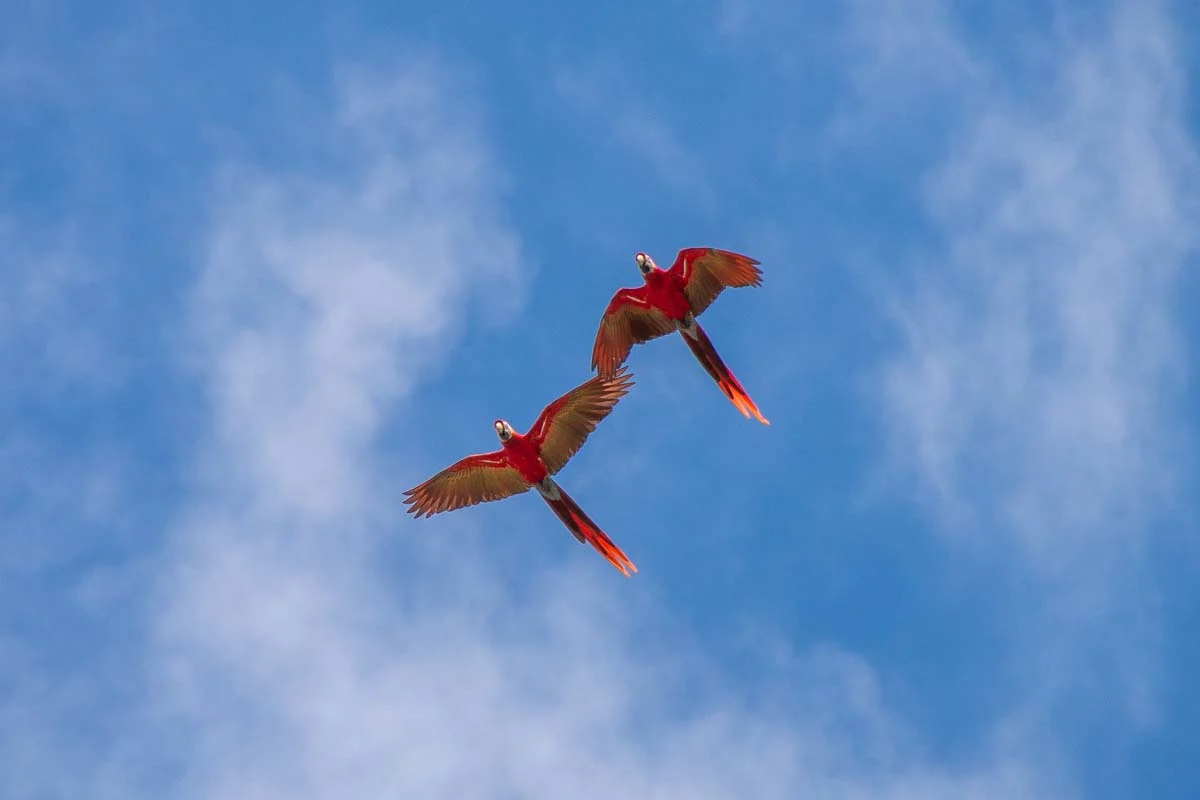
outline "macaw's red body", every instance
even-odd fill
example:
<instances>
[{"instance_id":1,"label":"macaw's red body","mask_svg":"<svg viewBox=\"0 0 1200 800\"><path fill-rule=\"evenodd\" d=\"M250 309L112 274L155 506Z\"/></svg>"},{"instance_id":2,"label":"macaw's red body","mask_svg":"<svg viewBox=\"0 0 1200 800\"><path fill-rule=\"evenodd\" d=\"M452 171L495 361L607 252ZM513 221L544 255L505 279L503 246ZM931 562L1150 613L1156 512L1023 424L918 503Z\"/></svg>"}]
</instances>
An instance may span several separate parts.
<instances>
[{"instance_id":1,"label":"macaw's red body","mask_svg":"<svg viewBox=\"0 0 1200 800\"><path fill-rule=\"evenodd\" d=\"M637 253L635 259L644 279L643 287L619 289L605 311L594 345L592 366L601 376L612 375L627 358L633 346L662 336L677 330L702 365L737 409L748 418L752 416L764 424L769 424L737 379L722 361L705 332L696 319L726 287L761 286L762 273L756 260L736 253L710 248L688 248L680 251L673 265L667 270L660 269L646 253Z\"/></svg>"},{"instance_id":2,"label":"macaw's red body","mask_svg":"<svg viewBox=\"0 0 1200 800\"><path fill-rule=\"evenodd\" d=\"M405 493L409 512L420 517L504 498L536 488L544 500L577 539L590 544L627 577L636 570L634 564L558 485L552 478L582 446L593 430L634 384L626 369L621 369L608 376L597 376L554 401L543 410L527 434L519 434L503 419L493 423L503 449L491 453L468 456Z\"/></svg>"}]
</instances>

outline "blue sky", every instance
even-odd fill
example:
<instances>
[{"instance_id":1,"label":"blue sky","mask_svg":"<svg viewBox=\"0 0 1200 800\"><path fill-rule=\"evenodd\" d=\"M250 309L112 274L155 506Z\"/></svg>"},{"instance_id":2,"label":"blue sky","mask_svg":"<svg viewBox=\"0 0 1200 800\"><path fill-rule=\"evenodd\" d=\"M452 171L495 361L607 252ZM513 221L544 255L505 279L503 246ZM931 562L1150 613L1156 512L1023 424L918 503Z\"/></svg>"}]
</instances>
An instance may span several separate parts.
<instances>
[{"instance_id":1,"label":"blue sky","mask_svg":"<svg viewBox=\"0 0 1200 800\"><path fill-rule=\"evenodd\" d=\"M933 0L596 4L178 3L9 3L0 40L0 366L0 772L4 797L982 797L1195 797L1200 712L1195 478L1196 397L1191 385L1198 213L1197 11L1182 2L955 4ZM496 416L526 429L545 403L584 380L597 321L613 290L639 282L632 254L644 249L665 265L684 246L719 246L759 258L765 286L727 292L703 317L711 338L773 424L743 420L676 339L636 349L630 362L638 384L559 477L640 568L630 581L572 538L533 495L416 522L403 514L401 492L465 454L493 448Z\"/></svg>"}]
</instances>

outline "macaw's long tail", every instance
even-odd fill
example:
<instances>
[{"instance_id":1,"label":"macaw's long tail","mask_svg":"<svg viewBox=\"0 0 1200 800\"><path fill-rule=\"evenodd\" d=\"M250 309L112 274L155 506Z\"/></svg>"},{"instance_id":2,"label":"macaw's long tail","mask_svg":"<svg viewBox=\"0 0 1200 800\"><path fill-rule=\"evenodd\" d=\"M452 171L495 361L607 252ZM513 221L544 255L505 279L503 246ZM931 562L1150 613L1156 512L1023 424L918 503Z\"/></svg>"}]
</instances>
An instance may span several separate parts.
<instances>
[{"instance_id":1,"label":"macaw's long tail","mask_svg":"<svg viewBox=\"0 0 1200 800\"><path fill-rule=\"evenodd\" d=\"M555 483L547 478L547 485L544 490L540 484L539 491L545 501L576 538L581 542L589 543L617 569L628 577L637 570L635 565L583 511L573 499Z\"/></svg>"},{"instance_id":2,"label":"macaw's long tail","mask_svg":"<svg viewBox=\"0 0 1200 800\"><path fill-rule=\"evenodd\" d=\"M765 425L770 425L769 421L764 417L738 380L720 358L706 333L697 322L694 326L695 337L687 330L681 330L680 334L701 364L717 383L721 390L737 409L748 418L752 416Z\"/></svg>"}]
</instances>

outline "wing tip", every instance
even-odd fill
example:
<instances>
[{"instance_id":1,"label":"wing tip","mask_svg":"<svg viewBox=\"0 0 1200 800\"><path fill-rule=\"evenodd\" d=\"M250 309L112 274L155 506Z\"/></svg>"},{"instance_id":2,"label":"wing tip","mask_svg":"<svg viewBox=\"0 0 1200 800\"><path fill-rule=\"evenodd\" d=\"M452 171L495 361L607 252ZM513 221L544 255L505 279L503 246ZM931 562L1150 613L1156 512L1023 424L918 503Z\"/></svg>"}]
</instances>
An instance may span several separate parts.
<instances>
[{"instance_id":1,"label":"wing tip","mask_svg":"<svg viewBox=\"0 0 1200 800\"><path fill-rule=\"evenodd\" d=\"M404 492L405 498L401 503L407 507L403 510L415 519L427 518L438 511L433 506L431 499L424 489L424 484Z\"/></svg>"},{"instance_id":2,"label":"wing tip","mask_svg":"<svg viewBox=\"0 0 1200 800\"><path fill-rule=\"evenodd\" d=\"M614 363L615 359L610 356L593 360L592 368L597 371L596 380L606 383L620 383L633 378L628 365L623 362Z\"/></svg>"},{"instance_id":3,"label":"wing tip","mask_svg":"<svg viewBox=\"0 0 1200 800\"><path fill-rule=\"evenodd\" d=\"M633 374L627 364L620 364L612 373L612 378L608 379L611 389L615 392L618 399L627 395L634 386L636 385Z\"/></svg>"}]
</instances>

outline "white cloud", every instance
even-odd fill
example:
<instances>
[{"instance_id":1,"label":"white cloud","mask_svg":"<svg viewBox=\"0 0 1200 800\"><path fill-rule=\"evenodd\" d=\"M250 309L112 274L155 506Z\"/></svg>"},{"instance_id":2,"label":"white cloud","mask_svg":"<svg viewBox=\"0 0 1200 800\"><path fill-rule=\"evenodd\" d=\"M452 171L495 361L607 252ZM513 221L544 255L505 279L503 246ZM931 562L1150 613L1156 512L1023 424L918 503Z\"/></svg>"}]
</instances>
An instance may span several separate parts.
<instances>
[{"instance_id":1,"label":"white cloud","mask_svg":"<svg viewBox=\"0 0 1200 800\"><path fill-rule=\"evenodd\" d=\"M990 558L1015 558L1038 578L1040 606L1024 624L1038 655L1023 651L1030 679L1047 698L1085 686L1091 691L1123 687L1126 710L1145 722L1153 716L1155 622L1142 557L1151 530L1172 512L1182 468L1175 449L1179 437L1188 435L1177 406L1186 366L1173 309L1186 261L1193 255L1197 158L1186 132L1182 101L1183 75L1173 46L1170 20L1153 4L1121 3L1096 33L1054 35L1056 57L1033 83L989 71L960 90L971 111L950 155L931 175L924 191L928 210L941 238L941 252L921 260L913 293L899 304L903 348L883 375L884 398L894 462L915 478L915 487L949 532L966 535ZM1078 681L1080 658L1087 661L1091 679Z\"/></svg>"},{"instance_id":2,"label":"white cloud","mask_svg":"<svg viewBox=\"0 0 1200 800\"><path fill-rule=\"evenodd\" d=\"M1169 460L1173 402L1185 369L1171 308L1173 292L1193 244L1189 214L1197 162L1183 125L1179 78L1163 19L1131 11L1114 22L1110 39L1069 47L1052 89L1032 102L999 93L929 184L929 209L946 237L943 269L925 270L905 322L907 350L887 374L898 447L915 459L919 476L949 503L973 493L1004 502L972 505L1018 535L1031 554L1050 563L1101 536L1142 535L1145 517L1170 488L1174 465ZM1128 510L1130 525L1111 524Z\"/></svg>"},{"instance_id":3,"label":"white cloud","mask_svg":"<svg viewBox=\"0 0 1200 800\"><path fill-rule=\"evenodd\" d=\"M697 665L656 650L634 651L627 633L637 612L575 571L538 581L523 603L502 592L469 590L467 602L450 589L420 591L428 606L402 609L363 584L330 580L329 571L280 551L250 555L242 547L205 575L231 606L210 616L177 620L202 651L183 650L193 690L191 713L200 726L202 745L192 771L195 795L219 797L419 795L423 797L791 797L803 789L828 797L1031 797L1043 789L1025 762L1005 759L955 775L923 767L911 733L887 719L871 670L853 657L822 652L781 669L776 687L742 703L719 688L686 700L687 711L670 708L680 670L694 683ZM215 608L198 596L189 606ZM500 601L494 606L473 607L478 600Z\"/></svg>"},{"instance_id":4,"label":"white cloud","mask_svg":"<svg viewBox=\"0 0 1200 800\"><path fill-rule=\"evenodd\" d=\"M346 176L338 182L303 174L283 177L231 170L226 176L217 208L212 247L195 308L213 388L217 430L223 444L214 451L225 485L250 485L277 507L310 514L339 514L361 505L359 492L371 489L361 468L362 453L389 405L410 390L412 377L443 353L458 326L457 315L468 311L487 319L500 319L517 308L522 292L516 278L532 268L520 263L516 237L496 221L490 199L496 178L482 162L467 110L444 105L430 69L386 81L355 71L344 75L333 135L350 154L333 159Z\"/></svg>"}]
</instances>

